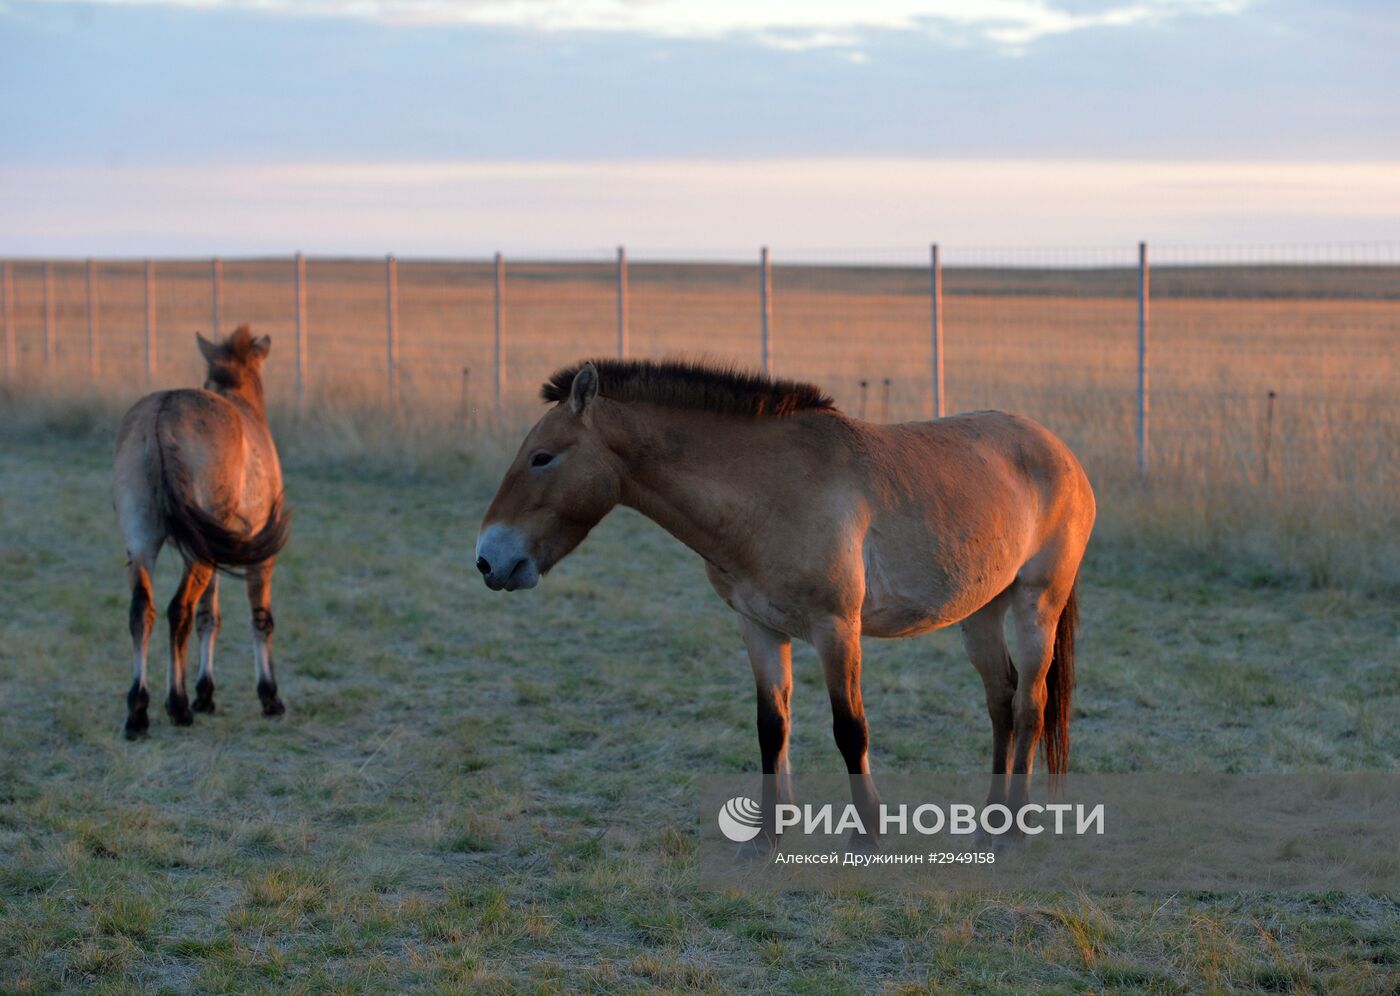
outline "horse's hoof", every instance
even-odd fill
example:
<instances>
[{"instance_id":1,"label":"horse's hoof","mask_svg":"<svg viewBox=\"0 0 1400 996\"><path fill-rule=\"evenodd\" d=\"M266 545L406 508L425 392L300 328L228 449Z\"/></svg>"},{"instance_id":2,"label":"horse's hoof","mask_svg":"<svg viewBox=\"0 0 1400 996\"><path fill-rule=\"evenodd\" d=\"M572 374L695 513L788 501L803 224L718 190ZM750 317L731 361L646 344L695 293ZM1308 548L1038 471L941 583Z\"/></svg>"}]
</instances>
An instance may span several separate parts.
<instances>
[{"instance_id":1,"label":"horse's hoof","mask_svg":"<svg viewBox=\"0 0 1400 996\"><path fill-rule=\"evenodd\" d=\"M196 684L196 698L192 707L195 712L211 714L216 711L213 695L215 690L213 682L207 677L203 677Z\"/></svg>"},{"instance_id":2,"label":"horse's hoof","mask_svg":"<svg viewBox=\"0 0 1400 996\"><path fill-rule=\"evenodd\" d=\"M149 719L145 712L129 715L125 725L124 732L125 738L130 741L139 740L146 736L149 728Z\"/></svg>"},{"instance_id":3,"label":"horse's hoof","mask_svg":"<svg viewBox=\"0 0 1400 996\"><path fill-rule=\"evenodd\" d=\"M257 693L262 706L264 716L269 717L279 716L285 713L285 706L279 698L276 683L264 680L260 680L257 686Z\"/></svg>"},{"instance_id":4,"label":"horse's hoof","mask_svg":"<svg viewBox=\"0 0 1400 996\"><path fill-rule=\"evenodd\" d=\"M166 701L165 710L175 726L191 726L194 718L187 699L170 697Z\"/></svg>"}]
</instances>

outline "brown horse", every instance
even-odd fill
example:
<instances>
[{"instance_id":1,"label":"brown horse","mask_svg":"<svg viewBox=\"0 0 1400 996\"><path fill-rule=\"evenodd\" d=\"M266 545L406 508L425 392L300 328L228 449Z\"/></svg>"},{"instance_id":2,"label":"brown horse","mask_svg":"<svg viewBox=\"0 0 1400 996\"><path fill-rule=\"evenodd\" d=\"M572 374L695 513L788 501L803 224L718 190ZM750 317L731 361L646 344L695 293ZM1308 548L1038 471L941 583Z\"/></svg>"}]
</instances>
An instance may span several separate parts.
<instances>
[{"instance_id":1,"label":"brown horse","mask_svg":"<svg viewBox=\"0 0 1400 996\"><path fill-rule=\"evenodd\" d=\"M149 726L146 657L155 614L150 577L160 549L169 540L184 558L184 571L168 610L171 645L167 712L176 725L190 725L194 717L186 692L186 642L196 619L200 645L200 668L193 711L214 712L213 650L220 623L217 571L245 567L248 598L251 606L258 694L266 716L285 712L277 691L271 652L273 626L270 589L275 557L286 541L290 516L283 506L283 486L279 460L266 420L260 369L270 349L269 337L254 338L244 325L220 344L196 337L208 367L205 389L156 392L143 398L126 413L118 433L114 463L114 505L127 556L131 600L129 622L134 649L133 681L128 696L127 738L142 736Z\"/></svg>"},{"instance_id":2,"label":"brown horse","mask_svg":"<svg viewBox=\"0 0 1400 996\"><path fill-rule=\"evenodd\" d=\"M1067 770L1077 574L1096 514L1093 493L1082 468L1063 442L1032 420L996 412L969 413L924 423L879 426L847 417L815 386L690 364L599 360L560 370L542 387L545 401L557 403L532 427L483 519L476 564L492 590L531 588L618 503L638 510L702 556L713 588L736 613L756 680L767 827L771 843L774 804L790 801L788 747L792 638L812 643L821 659L832 708L835 738L852 779L854 800L866 827L876 826L878 799L867 765L868 733L860 688L861 636L906 637L961 622L967 653L983 679L993 735L991 800L1023 805L1038 743L1043 739L1047 766L1054 776ZM1019 664L1012 665L1002 623L1010 610Z\"/></svg>"}]
</instances>

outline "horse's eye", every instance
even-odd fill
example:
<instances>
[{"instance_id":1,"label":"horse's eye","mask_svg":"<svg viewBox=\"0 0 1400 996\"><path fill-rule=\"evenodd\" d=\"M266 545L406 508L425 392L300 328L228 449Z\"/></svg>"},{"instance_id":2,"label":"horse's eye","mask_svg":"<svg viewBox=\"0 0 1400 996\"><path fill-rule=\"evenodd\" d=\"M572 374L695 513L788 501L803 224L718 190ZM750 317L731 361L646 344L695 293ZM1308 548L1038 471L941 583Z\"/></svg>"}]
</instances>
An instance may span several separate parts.
<instances>
[{"instance_id":1,"label":"horse's eye","mask_svg":"<svg viewBox=\"0 0 1400 996\"><path fill-rule=\"evenodd\" d=\"M543 453L538 453L532 458L531 467L542 467L550 463L554 458L553 454Z\"/></svg>"}]
</instances>

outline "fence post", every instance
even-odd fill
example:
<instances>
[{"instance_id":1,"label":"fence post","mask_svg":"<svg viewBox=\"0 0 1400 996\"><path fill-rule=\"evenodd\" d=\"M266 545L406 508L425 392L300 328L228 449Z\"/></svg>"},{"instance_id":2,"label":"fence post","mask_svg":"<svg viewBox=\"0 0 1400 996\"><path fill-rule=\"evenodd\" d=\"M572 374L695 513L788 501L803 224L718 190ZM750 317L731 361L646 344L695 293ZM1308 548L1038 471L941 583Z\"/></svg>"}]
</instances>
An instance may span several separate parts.
<instances>
[{"instance_id":1,"label":"fence post","mask_svg":"<svg viewBox=\"0 0 1400 996\"><path fill-rule=\"evenodd\" d=\"M52 374L56 364L55 301L53 265L52 261L45 261L43 271L44 303L44 353L46 374Z\"/></svg>"},{"instance_id":2,"label":"fence post","mask_svg":"<svg viewBox=\"0 0 1400 996\"><path fill-rule=\"evenodd\" d=\"M628 265L625 247L619 246L617 250L617 357L624 360L628 355L629 321L629 302Z\"/></svg>"},{"instance_id":3,"label":"fence post","mask_svg":"<svg viewBox=\"0 0 1400 996\"><path fill-rule=\"evenodd\" d=\"M307 360L306 274L306 264L304 254L298 251L295 258L295 304L296 308L295 383L296 404L299 409L304 407Z\"/></svg>"},{"instance_id":4,"label":"fence post","mask_svg":"<svg viewBox=\"0 0 1400 996\"><path fill-rule=\"evenodd\" d=\"M503 417L503 409L506 385L504 328L504 300L505 266L502 253L497 252L494 257L494 374L495 384L494 407L496 419L499 425Z\"/></svg>"},{"instance_id":5,"label":"fence post","mask_svg":"<svg viewBox=\"0 0 1400 996\"><path fill-rule=\"evenodd\" d=\"M90 378L95 382L98 378L100 371L100 323L97 287L97 269L95 260L89 258L86 263L86 296L89 364Z\"/></svg>"},{"instance_id":6,"label":"fence post","mask_svg":"<svg viewBox=\"0 0 1400 996\"><path fill-rule=\"evenodd\" d=\"M155 301L156 289L155 266L154 261L148 258L145 262L145 359L147 388L152 387L155 383L157 364L156 318Z\"/></svg>"},{"instance_id":7,"label":"fence post","mask_svg":"<svg viewBox=\"0 0 1400 996\"><path fill-rule=\"evenodd\" d=\"M1267 404L1262 461L1262 475L1263 483L1267 486L1271 481L1271 459L1272 429L1274 417L1274 409L1277 393L1275 389L1270 389L1267 394Z\"/></svg>"},{"instance_id":8,"label":"fence post","mask_svg":"<svg viewBox=\"0 0 1400 996\"><path fill-rule=\"evenodd\" d=\"M771 267L768 247L764 246L761 250L760 265L761 327L761 368L765 374L770 372L771 281Z\"/></svg>"},{"instance_id":9,"label":"fence post","mask_svg":"<svg viewBox=\"0 0 1400 996\"><path fill-rule=\"evenodd\" d=\"M387 385L390 404L396 406L398 402L398 356L399 352L398 333L398 296L397 263L396 258L392 253L386 256L386 277L387 365Z\"/></svg>"},{"instance_id":10,"label":"fence post","mask_svg":"<svg viewBox=\"0 0 1400 996\"><path fill-rule=\"evenodd\" d=\"M223 264L220 258L216 257L211 260L211 269L212 333L214 341L218 341L221 335L221 322L223 287Z\"/></svg>"},{"instance_id":11,"label":"fence post","mask_svg":"<svg viewBox=\"0 0 1400 996\"><path fill-rule=\"evenodd\" d=\"M1141 241L1138 247L1138 423L1137 430L1138 452L1138 470L1141 478L1146 479L1148 465L1150 394L1149 390L1149 320L1150 276L1147 242Z\"/></svg>"},{"instance_id":12,"label":"fence post","mask_svg":"<svg viewBox=\"0 0 1400 996\"><path fill-rule=\"evenodd\" d=\"M6 259L0 269L0 284L3 290L3 325L5 358L7 378L13 381L17 370L17 361L14 322L14 287L12 263Z\"/></svg>"},{"instance_id":13,"label":"fence post","mask_svg":"<svg viewBox=\"0 0 1400 996\"><path fill-rule=\"evenodd\" d=\"M942 418L945 414L943 328L943 298L940 248L937 243L932 243L930 259L931 267L931 280L932 340L932 387L933 417Z\"/></svg>"}]
</instances>

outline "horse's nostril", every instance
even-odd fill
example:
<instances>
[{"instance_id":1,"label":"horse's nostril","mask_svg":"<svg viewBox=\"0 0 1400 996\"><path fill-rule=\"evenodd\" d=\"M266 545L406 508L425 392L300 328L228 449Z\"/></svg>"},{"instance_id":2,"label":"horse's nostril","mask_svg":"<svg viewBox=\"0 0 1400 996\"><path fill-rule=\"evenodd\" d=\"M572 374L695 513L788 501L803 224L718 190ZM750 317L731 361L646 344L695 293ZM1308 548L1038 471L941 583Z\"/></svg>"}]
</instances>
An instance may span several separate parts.
<instances>
[{"instance_id":1,"label":"horse's nostril","mask_svg":"<svg viewBox=\"0 0 1400 996\"><path fill-rule=\"evenodd\" d=\"M477 569L484 575L490 574L491 569L491 564L483 557L478 557L476 564Z\"/></svg>"}]
</instances>

